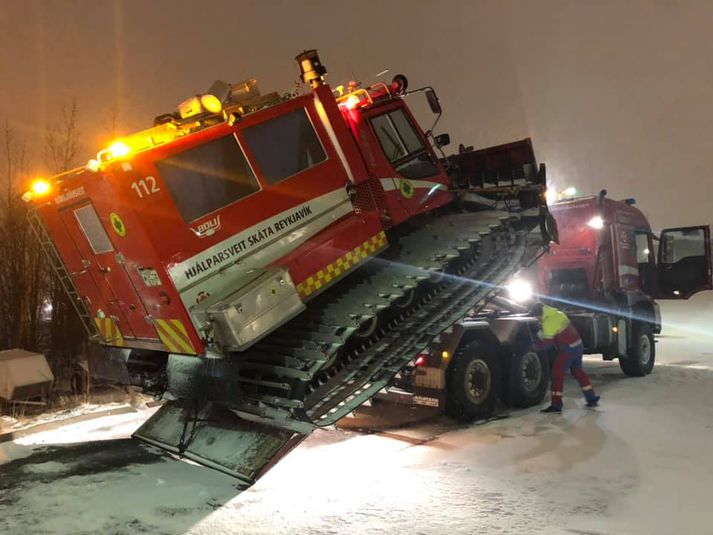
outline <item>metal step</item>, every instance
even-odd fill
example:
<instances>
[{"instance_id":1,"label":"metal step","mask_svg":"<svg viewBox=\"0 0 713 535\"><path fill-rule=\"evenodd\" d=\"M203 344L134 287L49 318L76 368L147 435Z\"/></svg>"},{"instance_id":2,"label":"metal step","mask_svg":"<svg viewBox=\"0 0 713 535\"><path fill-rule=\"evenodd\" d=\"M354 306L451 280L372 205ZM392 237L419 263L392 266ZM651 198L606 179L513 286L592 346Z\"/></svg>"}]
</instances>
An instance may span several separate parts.
<instances>
[{"instance_id":1,"label":"metal step","mask_svg":"<svg viewBox=\"0 0 713 535\"><path fill-rule=\"evenodd\" d=\"M198 406L182 406L177 402L167 402L132 435L145 442L233 476L241 482L241 487L248 488L276 462L304 439L306 435L240 418L230 411L209 403Z\"/></svg>"}]
</instances>

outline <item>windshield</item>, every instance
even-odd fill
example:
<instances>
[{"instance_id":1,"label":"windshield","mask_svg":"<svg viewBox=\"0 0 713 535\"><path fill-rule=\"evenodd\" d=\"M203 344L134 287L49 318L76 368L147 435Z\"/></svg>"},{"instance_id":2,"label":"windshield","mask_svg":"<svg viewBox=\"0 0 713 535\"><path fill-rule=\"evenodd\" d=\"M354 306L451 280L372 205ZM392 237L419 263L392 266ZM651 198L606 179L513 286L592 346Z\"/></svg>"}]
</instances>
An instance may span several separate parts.
<instances>
[{"instance_id":1,"label":"windshield","mask_svg":"<svg viewBox=\"0 0 713 535\"><path fill-rule=\"evenodd\" d=\"M384 153L399 175L412 179L417 179L438 175L439 169L433 161L429 152L402 108L392 111L372 118L371 123Z\"/></svg>"}]
</instances>

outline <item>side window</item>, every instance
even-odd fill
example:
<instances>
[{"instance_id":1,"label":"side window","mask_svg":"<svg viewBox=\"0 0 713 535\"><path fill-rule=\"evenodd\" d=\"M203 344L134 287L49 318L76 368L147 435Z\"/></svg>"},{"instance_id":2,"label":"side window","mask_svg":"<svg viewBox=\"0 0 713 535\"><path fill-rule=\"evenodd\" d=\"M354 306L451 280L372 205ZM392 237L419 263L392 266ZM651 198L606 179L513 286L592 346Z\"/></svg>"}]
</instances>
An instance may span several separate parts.
<instances>
[{"instance_id":1,"label":"side window","mask_svg":"<svg viewBox=\"0 0 713 535\"><path fill-rule=\"evenodd\" d=\"M424 145L406 116L403 110L398 110L388 115L394 124L406 147L407 152L410 154L424 148Z\"/></svg>"},{"instance_id":2,"label":"side window","mask_svg":"<svg viewBox=\"0 0 713 535\"><path fill-rule=\"evenodd\" d=\"M383 150L391 163L424 149L424 146L405 114L404 110L399 109L382 115L377 116L372 119L372 124Z\"/></svg>"},{"instance_id":3,"label":"side window","mask_svg":"<svg viewBox=\"0 0 713 535\"><path fill-rule=\"evenodd\" d=\"M699 291L713 289L713 283L710 278L713 268L711 264L710 241L710 232L707 226L666 229L662 232L659 249L659 278L658 297L663 298L686 299Z\"/></svg>"},{"instance_id":4,"label":"side window","mask_svg":"<svg viewBox=\"0 0 713 535\"><path fill-rule=\"evenodd\" d=\"M669 231L663 235L661 264L674 264L686 258L705 257L706 253L705 248L705 238L704 231L699 228L687 229Z\"/></svg>"},{"instance_id":5,"label":"side window","mask_svg":"<svg viewBox=\"0 0 713 535\"><path fill-rule=\"evenodd\" d=\"M82 207L74 211L75 216L94 253L99 254L110 252L114 250L111 242L93 206L90 204Z\"/></svg>"},{"instance_id":6,"label":"side window","mask_svg":"<svg viewBox=\"0 0 713 535\"><path fill-rule=\"evenodd\" d=\"M190 222L241 199L259 190L259 185L234 135L230 135L206 143L169 157L155 162L156 166L185 222Z\"/></svg>"},{"instance_id":7,"label":"side window","mask_svg":"<svg viewBox=\"0 0 713 535\"><path fill-rule=\"evenodd\" d=\"M635 245L637 260L638 264L650 263L651 261L649 242L649 237L647 233L641 232L635 232Z\"/></svg>"},{"instance_id":8,"label":"side window","mask_svg":"<svg viewBox=\"0 0 713 535\"><path fill-rule=\"evenodd\" d=\"M384 152L387 158L391 163L409 154L404 143L398 133L394 124L390 119L388 113L372 118L372 124Z\"/></svg>"},{"instance_id":9,"label":"side window","mask_svg":"<svg viewBox=\"0 0 713 535\"><path fill-rule=\"evenodd\" d=\"M439 173L439 169L435 164L421 139L403 110L399 109L377 116L371 119L372 126L384 153L397 172L407 178L416 179L430 177Z\"/></svg>"},{"instance_id":10,"label":"side window","mask_svg":"<svg viewBox=\"0 0 713 535\"><path fill-rule=\"evenodd\" d=\"M635 251L639 272L639 286L642 291L647 294L652 295L654 291L655 279L655 265L651 251L651 247L653 247L653 242L648 232L635 231L634 238Z\"/></svg>"},{"instance_id":11,"label":"side window","mask_svg":"<svg viewBox=\"0 0 713 535\"><path fill-rule=\"evenodd\" d=\"M258 165L261 176L268 184L274 184L326 160L326 153L304 108L290 113L243 130L243 136Z\"/></svg>"},{"instance_id":12,"label":"side window","mask_svg":"<svg viewBox=\"0 0 713 535\"><path fill-rule=\"evenodd\" d=\"M616 257L618 261L619 287L624 290L634 290L640 287L640 273L637 261L636 243L634 229L631 225L617 222L615 226L616 230Z\"/></svg>"}]
</instances>

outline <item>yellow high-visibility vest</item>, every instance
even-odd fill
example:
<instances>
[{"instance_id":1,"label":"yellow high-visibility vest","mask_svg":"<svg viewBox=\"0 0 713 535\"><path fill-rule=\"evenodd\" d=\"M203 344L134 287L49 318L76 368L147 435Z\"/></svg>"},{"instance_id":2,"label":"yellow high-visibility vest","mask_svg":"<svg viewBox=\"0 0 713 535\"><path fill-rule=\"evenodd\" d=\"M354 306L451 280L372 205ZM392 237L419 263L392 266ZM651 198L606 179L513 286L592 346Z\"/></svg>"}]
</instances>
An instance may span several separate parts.
<instances>
[{"instance_id":1,"label":"yellow high-visibility vest","mask_svg":"<svg viewBox=\"0 0 713 535\"><path fill-rule=\"evenodd\" d=\"M543 306L541 338L552 338L563 331L570 323L570 321L566 314L556 309L556 308L545 305Z\"/></svg>"}]
</instances>

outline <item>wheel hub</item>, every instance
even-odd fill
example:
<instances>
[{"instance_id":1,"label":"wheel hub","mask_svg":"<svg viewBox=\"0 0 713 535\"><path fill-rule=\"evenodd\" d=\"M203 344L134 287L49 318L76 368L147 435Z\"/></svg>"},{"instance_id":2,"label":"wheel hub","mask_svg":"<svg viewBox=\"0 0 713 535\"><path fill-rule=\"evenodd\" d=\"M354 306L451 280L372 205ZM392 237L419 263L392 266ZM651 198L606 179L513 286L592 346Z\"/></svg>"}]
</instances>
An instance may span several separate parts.
<instances>
[{"instance_id":1,"label":"wheel hub","mask_svg":"<svg viewBox=\"0 0 713 535\"><path fill-rule=\"evenodd\" d=\"M521 361L522 384L524 389L529 392L536 390L541 381L543 370L539 359L536 353L531 352L524 355Z\"/></svg>"},{"instance_id":2,"label":"wheel hub","mask_svg":"<svg viewBox=\"0 0 713 535\"><path fill-rule=\"evenodd\" d=\"M641 335L639 342L639 355L641 364L646 365L650 361L651 357L651 343L649 337L645 335Z\"/></svg>"},{"instance_id":3,"label":"wheel hub","mask_svg":"<svg viewBox=\"0 0 713 535\"><path fill-rule=\"evenodd\" d=\"M475 359L468 363L465 375L465 391L468 398L471 402L477 405L484 403L490 392L492 379L489 367L485 361L479 359Z\"/></svg>"}]
</instances>

